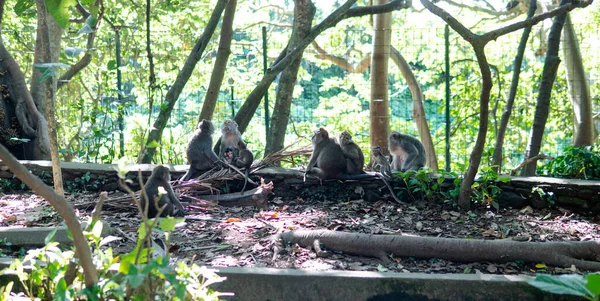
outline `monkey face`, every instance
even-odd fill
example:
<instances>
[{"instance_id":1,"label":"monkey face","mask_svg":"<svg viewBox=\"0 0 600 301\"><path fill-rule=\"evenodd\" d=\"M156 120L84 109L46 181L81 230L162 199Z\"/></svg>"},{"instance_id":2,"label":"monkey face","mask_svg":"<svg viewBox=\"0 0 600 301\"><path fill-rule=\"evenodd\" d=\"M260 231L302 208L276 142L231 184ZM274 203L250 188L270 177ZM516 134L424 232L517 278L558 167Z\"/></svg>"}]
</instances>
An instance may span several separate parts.
<instances>
[{"instance_id":1,"label":"monkey face","mask_svg":"<svg viewBox=\"0 0 600 301\"><path fill-rule=\"evenodd\" d=\"M226 120L223 122L222 133L225 135L230 136L236 134L236 133L238 130L238 124L233 120Z\"/></svg>"},{"instance_id":2,"label":"monkey face","mask_svg":"<svg viewBox=\"0 0 600 301\"><path fill-rule=\"evenodd\" d=\"M395 131L391 133L389 137L389 150L392 152L399 146L402 140L402 135L399 133Z\"/></svg>"},{"instance_id":3,"label":"monkey face","mask_svg":"<svg viewBox=\"0 0 600 301\"><path fill-rule=\"evenodd\" d=\"M168 167L162 165L158 165L153 169L152 174L154 174L158 175L162 178L168 180L166 181L170 181L171 177L170 176L170 172Z\"/></svg>"},{"instance_id":4,"label":"monkey face","mask_svg":"<svg viewBox=\"0 0 600 301\"><path fill-rule=\"evenodd\" d=\"M351 142L352 142L352 137L348 131L346 130L341 133L340 134L339 139L339 143L343 145L347 144Z\"/></svg>"},{"instance_id":5,"label":"monkey face","mask_svg":"<svg viewBox=\"0 0 600 301\"><path fill-rule=\"evenodd\" d=\"M372 154L374 157L378 157L381 156L381 147L379 146L373 146L372 149Z\"/></svg>"}]
</instances>

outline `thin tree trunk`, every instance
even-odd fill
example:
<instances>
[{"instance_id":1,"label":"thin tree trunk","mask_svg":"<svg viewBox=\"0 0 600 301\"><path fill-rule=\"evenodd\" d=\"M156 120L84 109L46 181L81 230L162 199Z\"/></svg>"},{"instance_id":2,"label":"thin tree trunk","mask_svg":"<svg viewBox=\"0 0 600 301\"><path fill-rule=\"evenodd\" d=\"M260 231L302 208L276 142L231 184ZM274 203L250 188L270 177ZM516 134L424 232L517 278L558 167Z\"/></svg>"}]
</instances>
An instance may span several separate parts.
<instances>
[{"instance_id":1,"label":"thin tree trunk","mask_svg":"<svg viewBox=\"0 0 600 301\"><path fill-rule=\"evenodd\" d=\"M501 118L500 126L498 130L492 161L495 171L498 172L502 170L503 154L503 144L505 135L516 96L524 53L531 30L531 26L525 27L521 38L513 64L513 74L506 106ZM527 15L527 19L531 19L535 13L537 6L537 0L531 0Z\"/></svg>"},{"instance_id":2,"label":"thin tree trunk","mask_svg":"<svg viewBox=\"0 0 600 301\"><path fill-rule=\"evenodd\" d=\"M219 22L221 15L227 4L228 0L218 0L218 1L206 26L203 33L197 41L178 74L173 84L167 93L158 116L153 125L152 129L149 134L143 152L138 161L141 163L151 163L153 157L156 151L156 147L149 148L148 145L161 141L162 133L165 127L177 100L192 74L193 70L200 59L214 32Z\"/></svg>"},{"instance_id":3,"label":"thin tree trunk","mask_svg":"<svg viewBox=\"0 0 600 301\"><path fill-rule=\"evenodd\" d=\"M433 170L437 170L439 169L434 146L428 124L423 103L424 99L421 88L416 79L416 78L409 65L399 51L392 46L391 49L392 59L396 64L400 70L411 92L413 103L412 115L417 127L420 139L424 146L427 156L427 166Z\"/></svg>"},{"instance_id":4,"label":"thin tree trunk","mask_svg":"<svg viewBox=\"0 0 600 301\"><path fill-rule=\"evenodd\" d=\"M53 180L55 190L57 194L63 196L64 192L61 167L58 149L56 117L55 112L56 90L57 78L53 75L52 77L43 79L37 88L44 93L38 96L43 98L45 103L46 115L48 122L48 133L50 144L50 150L52 162ZM37 0L38 24L38 34L37 41L39 41L39 47L37 47L38 43L36 41L36 56L40 58L41 63L58 63L58 55L53 55L53 51L60 52L60 36L57 32L63 32L58 25L48 13L44 0ZM58 47L55 39L58 34ZM51 36L55 41L51 42ZM49 33L53 31L52 35Z\"/></svg>"},{"instance_id":5,"label":"thin tree trunk","mask_svg":"<svg viewBox=\"0 0 600 301\"><path fill-rule=\"evenodd\" d=\"M574 125L573 146L585 146L593 144L594 140L594 129L592 120L593 112L591 101L589 84L585 73L578 40L571 19L567 13L563 29L564 41L562 46L567 76L568 89L573 107L573 119Z\"/></svg>"},{"instance_id":6,"label":"thin tree trunk","mask_svg":"<svg viewBox=\"0 0 600 301\"><path fill-rule=\"evenodd\" d=\"M390 131L389 104L388 67L390 53L391 33L391 13L387 13L374 16L373 27L374 27L371 72L370 126L370 130L371 146L380 146L385 153L387 153L388 145L388 139ZM389 0L374 0L374 4L378 5L387 3Z\"/></svg>"},{"instance_id":7,"label":"thin tree trunk","mask_svg":"<svg viewBox=\"0 0 600 301\"><path fill-rule=\"evenodd\" d=\"M284 143L290 112L294 88L296 83L298 71L302 60L302 52L296 59L291 62L290 66L283 71L280 78L276 96L276 100L272 115L270 133L267 137L265 156L283 149ZM287 49L288 53L298 45L301 40L309 34L316 9L311 0L295 0L293 29Z\"/></svg>"},{"instance_id":8,"label":"thin tree trunk","mask_svg":"<svg viewBox=\"0 0 600 301\"><path fill-rule=\"evenodd\" d=\"M204 119L208 120L212 120L225 72L227 67L228 59L231 53L231 45L233 33L233 23L237 2L237 0L230 0L226 7L223 18L219 45L210 81L198 122Z\"/></svg>"},{"instance_id":9,"label":"thin tree trunk","mask_svg":"<svg viewBox=\"0 0 600 301\"><path fill-rule=\"evenodd\" d=\"M554 81L555 81L560 59L558 55L562 28L568 13L563 13L554 18L549 34L548 41L548 49L546 55L539 92L537 100L533 123L525 156L528 159L537 156L540 151L547 119L549 114L551 93ZM521 172L521 176L535 176L537 164L533 163L526 166ZM571 0L562 0L560 5L566 5Z\"/></svg>"}]
</instances>

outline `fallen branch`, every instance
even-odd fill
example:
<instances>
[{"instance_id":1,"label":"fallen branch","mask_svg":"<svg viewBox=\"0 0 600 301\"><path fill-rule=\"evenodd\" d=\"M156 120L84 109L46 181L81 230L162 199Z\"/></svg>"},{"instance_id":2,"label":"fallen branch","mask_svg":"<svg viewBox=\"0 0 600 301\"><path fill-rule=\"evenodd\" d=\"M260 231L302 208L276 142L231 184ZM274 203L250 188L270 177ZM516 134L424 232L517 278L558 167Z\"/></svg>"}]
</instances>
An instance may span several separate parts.
<instances>
[{"instance_id":1,"label":"fallen branch","mask_svg":"<svg viewBox=\"0 0 600 301\"><path fill-rule=\"evenodd\" d=\"M573 265L580 269L589 270L600 270L600 262L596 261L600 253L600 242L594 241L548 242L520 242L508 240L491 240L461 239L396 235L379 235L352 233L323 230L297 230L279 234L275 237L288 244L298 244L303 247L313 247L319 256L321 253L320 246L335 251L341 251L346 253L379 258L387 261L387 255L392 254L398 257L413 257L421 259L427 259L436 258L460 262L511 262L519 260L532 263L538 263L543 262L547 265L559 267L569 267Z\"/></svg>"},{"instance_id":2,"label":"fallen branch","mask_svg":"<svg viewBox=\"0 0 600 301\"><path fill-rule=\"evenodd\" d=\"M512 176L516 175L517 172L524 167L530 164L535 163L539 160L552 160L556 159L554 157L543 154L539 154L526 160L520 164L515 168L511 170L510 175Z\"/></svg>"}]
</instances>

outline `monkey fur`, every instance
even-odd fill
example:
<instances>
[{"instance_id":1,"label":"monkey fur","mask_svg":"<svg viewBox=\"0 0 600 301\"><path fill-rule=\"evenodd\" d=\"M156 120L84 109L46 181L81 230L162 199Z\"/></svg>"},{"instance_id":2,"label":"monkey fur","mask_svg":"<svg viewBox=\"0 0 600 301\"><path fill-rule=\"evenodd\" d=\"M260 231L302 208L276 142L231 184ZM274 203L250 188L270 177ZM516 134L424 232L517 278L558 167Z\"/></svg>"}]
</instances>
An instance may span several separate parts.
<instances>
[{"instance_id":1,"label":"monkey fur","mask_svg":"<svg viewBox=\"0 0 600 301\"><path fill-rule=\"evenodd\" d=\"M237 158L234 159L234 165L239 168L245 168L245 180L244 185L240 193L243 194L246 188L249 178L248 179L250 168L254 160L252 152L248 149L246 144L241 140L238 143L239 154Z\"/></svg>"},{"instance_id":2,"label":"monkey fur","mask_svg":"<svg viewBox=\"0 0 600 301\"><path fill-rule=\"evenodd\" d=\"M321 180L331 179L354 180L364 179L373 177L373 175L366 174L354 175L347 175L346 162L341 146L336 143L334 139L330 138L328 132L322 127L315 131L311 140L313 147L313 151L304 175L304 180L306 180L306 175L313 173Z\"/></svg>"},{"instance_id":3,"label":"monkey fur","mask_svg":"<svg viewBox=\"0 0 600 301\"><path fill-rule=\"evenodd\" d=\"M233 120L226 120L223 122L223 126L221 130L222 134L220 142L219 156L217 157L220 159L224 159L224 154L227 149L231 149L233 153L233 157L237 158L239 155L238 143L242 140L241 134L238 129L238 124Z\"/></svg>"},{"instance_id":4,"label":"monkey fur","mask_svg":"<svg viewBox=\"0 0 600 301\"><path fill-rule=\"evenodd\" d=\"M143 194L140 198L141 205L143 211L148 205L147 218L153 218L157 217L159 209L166 205L165 209L161 212L160 217L173 216L182 216L185 214L185 210L179 200L176 196L169 182L170 180L170 175L169 168L165 166L159 165L154 168L150 176L144 185L145 197ZM163 187L166 193L161 195L159 193L159 187ZM158 207L156 206L158 202Z\"/></svg>"},{"instance_id":5,"label":"monkey fur","mask_svg":"<svg viewBox=\"0 0 600 301\"><path fill-rule=\"evenodd\" d=\"M364 155L361 149L356 143L352 141L352 137L349 132L346 130L339 134L338 143L342 150L346 160L346 173L350 175L360 174L364 173L363 169L364 163Z\"/></svg>"},{"instance_id":6,"label":"monkey fur","mask_svg":"<svg viewBox=\"0 0 600 301\"><path fill-rule=\"evenodd\" d=\"M188 144L186 153L188 162L190 164L190 168L187 173L183 176L182 180L185 181L198 176L198 172L206 171L213 168L219 159L213 150L213 146L212 135L215 129L213 125L210 121L204 119L197 124L197 128Z\"/></svg>"},{"instance_id":7,"label":"monkey fur","mask_svg":"<svg viewBox=\"0 0 600 301\"><path fill-rule=\"evenodd\" d=\"M389 137L389 150L393 158L391 165L392 170L398 170L404 172L408 170L417 170L425 166L426 160L426 155L424 146L417 138L394 131Z\"/></svg>"},{"instance_id":8,"label":"monkey fur","mask_svg":"<svg viewBox=\"0 0 600 301\"><path fill-rule=\"evenodd\" d=\"M371 155L373 162L373 169L374 169L379 166L379 170L381 174L387 177L392 177L391 166L388 159L381 151L381 147L379 146L373 146Z\"/></svg>"}]
</instances>

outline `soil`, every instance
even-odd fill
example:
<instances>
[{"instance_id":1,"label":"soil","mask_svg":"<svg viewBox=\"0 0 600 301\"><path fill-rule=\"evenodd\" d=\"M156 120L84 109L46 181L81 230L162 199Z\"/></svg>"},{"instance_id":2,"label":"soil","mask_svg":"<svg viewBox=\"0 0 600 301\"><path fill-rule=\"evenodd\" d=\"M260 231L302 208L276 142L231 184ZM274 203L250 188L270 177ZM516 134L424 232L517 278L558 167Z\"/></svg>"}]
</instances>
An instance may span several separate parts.
<instances>
[{"instance_id":1,"label":"soil","mask_svg":"<svg viewBox=\"0 0 600 301\"><path fill-rule=\"evenodd\" d=\"M545 266L543 262L532 264L517 262L502 264L485 262L471 263L460 263L437 259L424 260L390 257L392 263L384 264L380 259L346 255L334 252L327 257L317 257L313 251L295 246L285 248L277 254L273 254L273 242L269 237L274 234L295 229L324 229L374 234L407 235L483 239L513 239L537 241L563 241L600 240L598 219L583 216L558 208L534 210L529 207L520 210L510 209L496 210L490 207L481 205L466 214L449 205L418 203L403 205L388 201L368 202L360 199L345 202L308 200L299 198L284 199L276 197L270 200L268 208L263 210L247 207L215 207L211 208L187 207L193 217L211 218L225 221L221 222L192 221L183 225L174 232L170 249L174 257L204 265L221 266L288 268L311 270L344 270L440 273L533 274L542 272L554 274L581 273L574 268L568 269ZM1 192L0 197L0 227L45 227L59 225L61 220L47 202L30 192ZM109 223L113 230L112 235L122 238L109 244L116 253L127 253L133 249L140 220L137 210L130 201L123 201L124 193L117 191L110 193L102 212L103 220ZM75 205L95 202L99 197L99 193L78 193L66 195L68 201ZM76 209L77 214L83 221L88 218L93 207L93 203L88 209ZM11 256L18 256L23 250L7 249L5 245L1 253Z\"/></svg>"}]
</instances>

